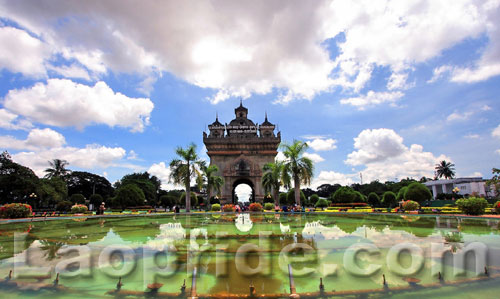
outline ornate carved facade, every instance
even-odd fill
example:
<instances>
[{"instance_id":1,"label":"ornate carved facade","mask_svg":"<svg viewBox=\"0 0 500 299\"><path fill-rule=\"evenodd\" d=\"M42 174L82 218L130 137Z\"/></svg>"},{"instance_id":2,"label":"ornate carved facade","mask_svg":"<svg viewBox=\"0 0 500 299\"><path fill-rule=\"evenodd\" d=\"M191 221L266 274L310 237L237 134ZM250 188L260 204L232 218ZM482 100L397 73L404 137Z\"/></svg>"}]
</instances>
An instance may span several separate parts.
<instances>
[{"instance_id":1,"label":"ornate carved facade","mask_svg":"<svg viewBox=\"0 0 500 299\"><path fill-rule=\"evenodd\" d=\"M274 133L275 125L269 122L266 114L264 122L259 125L248 119L248 109L244 107L240 101L240 106L235 109L235 118L228 124L222 125L216 116L215 122L208 126L209 130L209 134L203 132L203 141L207 149L207 153L210 158L210 165L214 164L218 166L219 170L218 174L224 178L224 185L221 191L221 204L230 203L234 202L234 190L236 186L242 183L248 184L252 189L252 194L251 201L255 201L262 202L265 194L262 185L262 169L265 164L270 162L274 162L281 139L281 132Z\"/></svg>"}]
</instances>

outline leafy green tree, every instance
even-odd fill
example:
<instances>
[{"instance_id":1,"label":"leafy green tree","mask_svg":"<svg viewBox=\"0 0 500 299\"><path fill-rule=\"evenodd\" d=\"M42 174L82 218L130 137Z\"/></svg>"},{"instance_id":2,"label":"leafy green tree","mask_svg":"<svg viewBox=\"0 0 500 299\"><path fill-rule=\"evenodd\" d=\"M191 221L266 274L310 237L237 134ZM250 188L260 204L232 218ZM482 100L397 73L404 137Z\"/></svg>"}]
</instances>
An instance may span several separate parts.
<instances>
[{"instance_id":1,"label":"leafy green tree","mask_svg":"<svg viewBox=\"0 0 500 299\"><path fill-rule=\"evenodd\" d=\"M360 199L360 195L355 193L358 191L354 191L352 188L346 186L339 188L331 197L332 203L349 203L358 202Z\"/></svg>"},{"instance_id":2,"label":"leafy green tree","mask_svg":"<svg viewBox=\"0 0 500 299\"><path fill-rule=\"evenodd\" d=\"M216 174L219 170L217 166L215 165L211 165L207 167L204 163L203 164L202 162L201 167L203 178L206 184L207 198L211 199L212 195L212 192L215 191L219 194L221 189L224 184L224 179L220 176L216 175Z\"/></svg>"},{"instance_id":3,"label":"leafy green tree","mask_svg":"<svg viewBox=\"0 0 500 299\"><path fill-rule=\"evenodd\" d=\"M165 195L161 195L159 199L160 204L165 208L169 207L169 208L173 206L177 203L177 198L179 197L176 197L172 194L163 194Z\"/></svg>"},{"instance_id":4,"label":"leafy green tree","mask_svg":"<svg viewBox=\"0 0 500 299\"><path fill-rule=\"evenodd\" d=\"M130 184L134 184L142 190L145 197L149 205L156 205L161 186L161 182L156 176L150 175L147 171L142 173L134 173L126 175L118 182L114 185L117 189L121 187Z\"/></svg>"},{"instance_id":5,"label":"leafy green tree","mask_svg":"<svg viewBox=\"0 0 500 299\"><path fill-rule=\"evenodd\" d=\"M197 205L198 203L198 199L197 195L193 192L190 192L190 206L193 207ZM181 203L186 202L186 194L184 191L181 195L179 200Z\"/></svg>"},{"instance_id":6,"label":"leafy green tree","mask_svg":"<svg viewBox=\"0 0 500 299\"><path fill-rule=\"evenodd\" d=\"M39 179L32 170L17 163L13 162L9 154L5 150L0 156L0 204L16 202L29 202L32 206L36 207L38 203L37 198L39 197L29 197L30 194L37 194L39 186Z\"/></svg>"},{"instance_id":7,"label":"leafy green tree","mask_svg":"<svg viewBox=\"0 0 500 299\"><path fill-rule=\"evenodd\" d=\"M357 191L355 191L355 197L353 202L356 203L364 203L366 202L366 198L361 192Z\"/></svg>"},{"instance_id":8,"label":"leafy green tree","mask_svg":"<svg viewBox=\"0 0 500 299\"><path fill-rule=\"evenodd\" d=\"M315 202L314 206L317 208L323 208L328 207L328 203L326 199L322 198L317 198L319 199Z\"/></svg>"},{"instance_id":9,"label":"leafy green tree","mask_svg":"<svg viewBox=\"0 0 500 299\"><path fill-rule=\"evenodd\" d=\"M318 194L314 194L310 196L309 199L309 205L316 205L316 204L320 198Z\"/></svg>"},{"instance_id":10,"label":"leafy green tree","mask_svg":"<svg viewBox=\"0 0 500 299\"><path fill-rule=\"evenodd\" d=\"M287 193L280 193L279 196L279 201L280 205L285 205L289 204L287 202Z\"/></svg>"},{"instance_id":11,"label":"leafy green tree","mask_svg":"<svg viewBox=\"0 0 500 299\"><path fill-rule=\"evenodd\" d=\"M382 199L382 205L389 208L395 207L398 201L395 193L391 191L388 191L384 193Z\"/></svg>"},{"instance_id":12,"label":"leafy green tree","mask_svg":"<svg viewBox=\"0 0 500 299\"><path fill-rule=\"evenodd\" d=\"M68 190L66 182L60 177L55 176L49 179L46 178L40 179L39 189L38 190L39 198L40 202L49 205L57 204L59 202L66 199L68 195Z\"/></svg>"},{"instance_id":13,"label":"leafy green tree","mask_svg":"<svg viewBox=\"0 0 500 299\"><path fill-rule=\"evenodd\" d=\"M416 182L414 182L408 186L408 190L405 193L405 200L411 200L416 202L419 203L423 201L430 200L432 199L432 194L428 188L424 185L420 183Z\"/></svg>"},{"instance_id":14,"label":"leafy green tree","mask_svg":"<svg viewBox=\"0 0 500 299\"><path fill-rule=\"evenodd\" d=\"M405 193L407 192L408 188L408 186L404 186L406 187L402 187L397 194L397 197L396 198L398 202L403 201L405 198Z\"/></svg>"},{"instance_id":15,"label":"leafy green tree","mask_svg":"<svg viewBox=\"0 0 500 299\"><path fill-rule=\"evenodd\" d=\"M72 194L69 200L74 204L84 204L85 202L85 197L81 194Z\"/></svg>"},{"instance_id":16,"label":"leafy green tree","mask_svg":"<svg viewBox=\"0 0 500 299\"><path fill-rule=\"evenodd\" d=\"M436 177L439 178L443 177L446 179L452 179L455 175L455 165L449 162L447 162L444 160L438 164L437 163L435 168L436 172Z\"/></svg>"},{"instance_id":17,"label":"leafy green tree","mask_svg":"<svg viewBox=\"0 0 500 299\"><path fill-rule=\"evenodd\" d=\"M263 169L264 173L262 177L262 182L265 192L272 192L274 200L275 205L279 205L279 188L283 185L282 180L283 176L286 175L284 172L285 169L283 161L277 161L274 163L268 163L264 165Z\"/></svg>"},{"instance_id":18,"label":"leafy green tree","mask_svg":"<svg viewBox=\"0 0 500 299\"><path fill-rule=\"evenodd\" d=\"M99 194L93 194L91 196L90 194L89 200L90 204L91 204L95 207L93 208L98 208L104 200L102 196Z\"/></svg>"},{"instance_id":19,"label":"leafy green tree","mask_svg":"<svg viewBox=\"0 0 500 299\"><path fill-rule=\"evenodd\" d=\"M46 173L45 178L59 177L64 179L70 172L71 171L65 168L70 164L65 160L57 159L52 160L54 161L48 161L50 167L46 169L45 170Z\"/></svg>"},{"instance_id":20,"label":"leafy green tree","mask_svg":"<svg viewBox=\"0 0 500 299\"><path fill-rule=\"evenodd\" d=\"M134 184L128 184L121 187L117 190L116 195L113 201L113 205L117 207L121 207L123 209L127 207L143 206L145 202L145 197L143 191L138 187Z\"/></svg>"},{"instance_id":21,"label":"leafy green tree","mask_svg":"<svg viewBox=\"0 0 500 299\"><path fill-rule=\"evenodd\" d=\"M56 210L60 212L68 212L70 211L73 204L71 201L64 200L59 202L58 202L56 206Z\"/></svg>"},{"instance_id":22,"label":"leafy green tree","mask_svg":"<svg viewBox=\"0 0 500 299\"><path fill-rule=\"evenodd\" d=\"M67 177L66 181L69 194L73 194L78 193L83 194L86 198L90 198L94 194L99 194L105 199L113 196L114 191L113 187L109 181L105 177L97 175L92 173L80 171L72 171Z\"/></svg>"},{"instance_id":23,"label":"leafy green tree","mask_svg":"<svg viewBox=\"0 0 500 299\"><path fill-rule=\"evenodd\" d=\"M295 194L295 190L291 189L293 190L288 191L287 196L287 204L290 205L294 205L292 204L296 203ZM301 190L300 193L300 200L303 204L306 200L306 198L303 192Z\"/></svg>"},{"instance_id":24,"label":"leafy green tree","mask_svg":"<svg viewBox=\"0 0 500 299\"><path fill-rule=\"evenodd\" d=\"M191 179L195 177L199 178L202 175L198 169L203 162L199 159L196 153L196 144L191 144L185 149L179 146L176 150L176 154L182 159L173 159L170 163L170 168L171 172L170 176L170 180L177 184L182 184L185 188L185 192L187 195L185 198L186 208L186 212L190 212L191 209L190 188ZM199 182L200 180L196 180Z\"/></svg>"},{"instance_id":25,"label":"leafy green tree","mask_svg":"<svg viewBox=\"0 0 500 299\"><path fill-rule=\"evenodd\" d=\"M322 184L317 188L317 192L318 196L325 198L329 197L342 186L339 184L333 184L335 185L327 184Z\"/></svg>"},{"instance_id":26,"label":"leafy green tree","mask_svg":"<svg viewBox=\"0 0 500 299\"><path fill-rule=\"evenodd\" d=\"M373 207L375 207L379 205L380 203L380 199L378 195L374 192L372 192L368 195L368 199L367 200L369 204Z\"/></svg>"},{"instance_id":27,"label":"leafy green tree","mask_svg":"<svg viewBox=\"0 0 500 299\"><path fill-rule=\"evenodd\" d=\"M314 165L311 159L301 156L304 154L308 147L307 143L295 140L292 144L288 144L284 143L282 146L284 156L286 157L282 180L284 185L289 187L291 182L293 179L295 196L295 203L300 206L301 203L300 198L300 184L303 183L307 185L310 184L311 179L313 176Z\"/></svg>"}]
</instances>

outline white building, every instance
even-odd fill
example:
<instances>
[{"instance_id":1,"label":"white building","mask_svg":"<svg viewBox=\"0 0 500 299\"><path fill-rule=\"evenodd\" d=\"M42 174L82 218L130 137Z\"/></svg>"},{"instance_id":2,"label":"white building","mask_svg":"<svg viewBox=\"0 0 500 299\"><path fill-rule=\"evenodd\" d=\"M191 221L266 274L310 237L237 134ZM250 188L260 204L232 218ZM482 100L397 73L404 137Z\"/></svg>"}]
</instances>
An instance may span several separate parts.
<instances>
[{"instance_id":1,"label":"white building","mask_svg":"<svg viewBox=\"0 0 500 299\"><path fill-rule=\"evenodd\" d=\"M458 188L461 195L470 195L476 192L479 196L484 197L492 194L487 194L488 188L485 184L485 180L481 177L466 177L462 178L458 178L446 180L440 180L430 181L423 183L431 190L434 200L438 194L443 193L452 193L454 188Z\"/></svg>"}]
</instances>

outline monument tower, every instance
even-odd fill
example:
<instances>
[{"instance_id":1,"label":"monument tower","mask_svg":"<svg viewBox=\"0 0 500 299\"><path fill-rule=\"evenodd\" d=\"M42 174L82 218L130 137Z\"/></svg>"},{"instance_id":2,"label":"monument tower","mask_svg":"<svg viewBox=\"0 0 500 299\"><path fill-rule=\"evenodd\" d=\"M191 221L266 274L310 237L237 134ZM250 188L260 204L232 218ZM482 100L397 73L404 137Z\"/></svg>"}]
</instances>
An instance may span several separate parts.
<instances>
[{"instance_id":1,"label":"monument tower","mask_svg":"<svg viewBox=\"0 0 500 299\"><path fill-rule=\"evenodd\" d=\"M218 115L215 121L208 126L209 134L203 132L203 141L207 149L207 154L210 158L210 165L218 165L219 171L217 175L224 177L224 184L221 191L221 204L234 203L235 199L235 188L240 184L248 184L252 189L252 193L250 201L262 202L265 195L262 183L262 173L263 166L267 163L275 161L278 147L281 141L281 136L280 132L274 133L275 125L269 122L266 113L264 122L258 125L248 118L248 109L244 107L240 100L240 106L235 109L235 118L228 124L224 125L218 121Z\"/></svg>"}]
</instances>

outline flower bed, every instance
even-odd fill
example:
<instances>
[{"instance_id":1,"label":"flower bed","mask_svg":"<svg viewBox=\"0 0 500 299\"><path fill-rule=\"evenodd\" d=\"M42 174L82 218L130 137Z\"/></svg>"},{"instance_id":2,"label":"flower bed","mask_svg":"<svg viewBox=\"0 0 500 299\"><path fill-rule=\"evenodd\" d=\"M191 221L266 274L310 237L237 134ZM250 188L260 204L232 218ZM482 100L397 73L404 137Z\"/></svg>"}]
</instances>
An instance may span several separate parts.
<instances>
[{"instance_id":1,"label":"flower bed","mask_svg":"<svg viewBox=\"0 0 500 299\"><path fill-rule=\"evenodd\" d=\"M76 204L71 207L71 213L76 214L83 214L88 212L88 207L84 205L80 204Z\"/></svg>"},{"instance_id":2,"label":"flower bed","mask_svg":"<svg viewBox=\"0 0 500 299\"><path fill-rule=\"evenodd\" d=\"M12 204L7 204L0 207L0 218L7 218L11 219L18 218L25 218L29 217L32 213L32 208L31 206L27 204L17 203L10 203Z\"/></svg>"},{"instance_id":3,"label":"flower bed","mask_svg":"<svg viewBox=\"0 0 500 299\"><path fill-rule=\"evenodd\" d=\"M234 212L235 210L235 206L232 204L225 204L223 207L223 211L226 212Z\"/></svg>"},{"instance_id":4,"label":"flower bed","mask_svg":"<svg viewBox=\"0 0 500 299\"><path fill-rule=\"evenodd\" d=\"M249 207L249 210L253 212L261 212L263 209L262 205L259 203L251 203Z\"/></svg>"}]
</instances>

